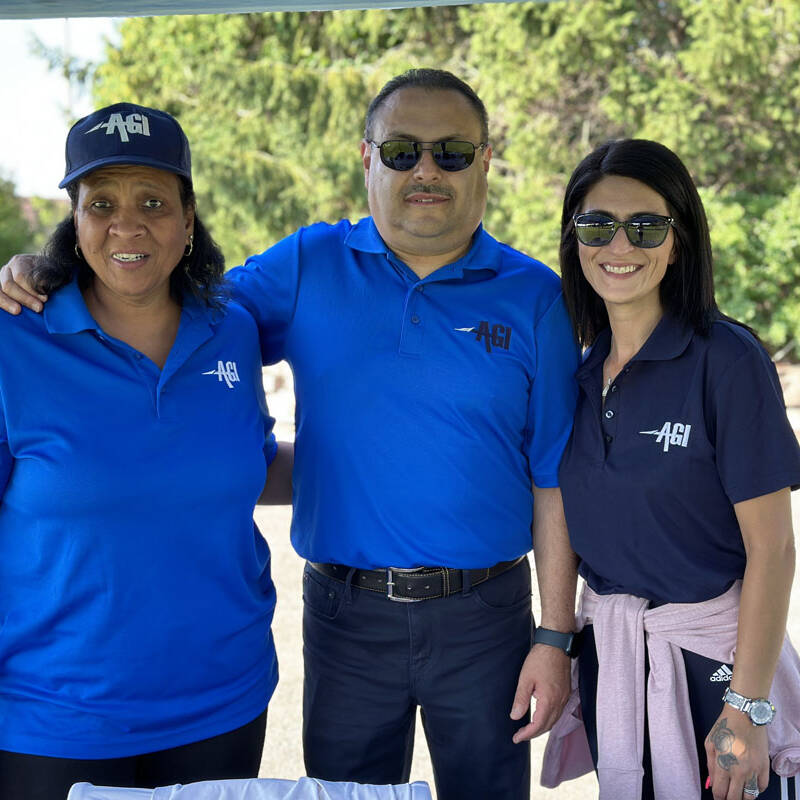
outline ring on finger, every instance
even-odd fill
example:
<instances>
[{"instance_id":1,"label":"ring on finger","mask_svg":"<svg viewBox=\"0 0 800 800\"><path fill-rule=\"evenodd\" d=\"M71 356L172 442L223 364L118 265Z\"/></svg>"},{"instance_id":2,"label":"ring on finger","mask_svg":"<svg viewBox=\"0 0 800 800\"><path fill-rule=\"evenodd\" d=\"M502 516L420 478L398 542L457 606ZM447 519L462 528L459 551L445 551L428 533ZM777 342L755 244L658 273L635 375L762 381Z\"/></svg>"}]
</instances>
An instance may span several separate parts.
<instances>
[{"instance_id":1,"label":"ring on finger","mask_svg":"<svg viewBox=\"0 0 800 800\"><path fill-rule=\"evenodd\" d=\"M756 798L759 796L760 792L756 787L756 789L744 788L743 790L743 794L749 797Z\"/></svg>"}]
</instances>

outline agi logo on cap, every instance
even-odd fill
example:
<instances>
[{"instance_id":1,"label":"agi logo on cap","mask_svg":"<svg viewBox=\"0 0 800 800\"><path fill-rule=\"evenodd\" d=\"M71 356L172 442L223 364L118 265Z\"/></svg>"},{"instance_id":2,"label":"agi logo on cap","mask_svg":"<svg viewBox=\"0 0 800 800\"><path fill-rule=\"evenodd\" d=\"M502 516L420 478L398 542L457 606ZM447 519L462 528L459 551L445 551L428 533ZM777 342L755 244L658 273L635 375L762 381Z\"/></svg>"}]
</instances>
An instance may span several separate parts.
<instances>
[{"instance_id":1,"label":"agi logo on cap","mask_svg":"<svg viewBox=\"0 0 800 800\"><path fill-rule=\"evenodd\" d=\"M63 188L95 170L114 165L140 165L172 172L191 181L191 157L188 141L178 121L167 112L131 103L118 103L100 109L77 121L67 135L65 176L58 186Z\"/></svg>"},{"instance_id":2,"label":"agi logo on cap","mask_svg":"<svg viewBox=\"0 0 800 800\"><path fill-rule=\"evenodd\" d=\"M130 142L129 134L141 134L149 137L150 133L148 117L143 114L132 113L123 118L123 114L116 113L111 113L107 121L99 123L91 129L86 131L85 135L92 133L101 128L105 128L107 135L112 135L116 132L119 132L121 142Z\"/></svg>"}]
</instances>

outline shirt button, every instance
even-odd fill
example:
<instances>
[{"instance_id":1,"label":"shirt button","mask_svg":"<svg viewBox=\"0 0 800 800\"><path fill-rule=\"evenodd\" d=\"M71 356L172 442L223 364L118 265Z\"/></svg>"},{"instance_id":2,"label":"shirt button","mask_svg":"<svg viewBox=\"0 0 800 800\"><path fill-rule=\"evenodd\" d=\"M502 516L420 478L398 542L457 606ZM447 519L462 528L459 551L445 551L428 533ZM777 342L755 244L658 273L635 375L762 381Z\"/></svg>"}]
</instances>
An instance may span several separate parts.
<instances>
[{"instance_id":1,"label":"shirt button","mask_svg":"<svg viewBox=\"0 0 800 800\"><path fill-rule=\"evenodd\" d=\"M616 392L618 387L617 386L615 383L611 388L611 392Z\"/></svg>"},{"instance_id":2,"label":"shirt button","mask_svg":"<svg viewBox=\"0 0 800 800\"><path fill-rule=\"evenodd\" d=\"M605 418L610 419L614 417L614 411L609 409L605 411Z\"/></svg>"},{"instance_id":3,"label":"shirt button","mask_svg":"<svg viewBox=\"0 0 800 800\"><path fill-rule=\"evenodd\" d=\"M609 435L605 435L605 441L610 444L613 440L613 436Z\"/></svg>"},{"instance_id":4,"label":"shirt button","mask_svg":"<svg viewBox=\"0 0 800 800\"><path fill-rule=\"evenodd\" d=\"M418 315L414 314L411 318L411 322L416 325L420 323L420 319Z\"/></svg>"}]
</instances>

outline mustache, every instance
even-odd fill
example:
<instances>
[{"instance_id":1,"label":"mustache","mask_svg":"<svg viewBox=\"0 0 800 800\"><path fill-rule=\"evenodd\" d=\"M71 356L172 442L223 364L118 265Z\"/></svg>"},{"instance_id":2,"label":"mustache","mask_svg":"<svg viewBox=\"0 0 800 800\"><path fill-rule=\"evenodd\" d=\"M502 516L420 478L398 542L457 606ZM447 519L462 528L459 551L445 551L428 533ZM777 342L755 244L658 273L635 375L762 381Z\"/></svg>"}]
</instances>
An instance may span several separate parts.
<instances>
[{"instance_id":1,"label":"mustache","mask_svg":"<svg viewBox=\"0 0 800 800\"><path fill-rule=\"evenodd\" d=\"M404 197L408 197L414 194L420 193L443 196L449 198L453 198L453 191L447 187L437 185L419 184L415 184L405 188Z\"/></svg>"}]
</instances>

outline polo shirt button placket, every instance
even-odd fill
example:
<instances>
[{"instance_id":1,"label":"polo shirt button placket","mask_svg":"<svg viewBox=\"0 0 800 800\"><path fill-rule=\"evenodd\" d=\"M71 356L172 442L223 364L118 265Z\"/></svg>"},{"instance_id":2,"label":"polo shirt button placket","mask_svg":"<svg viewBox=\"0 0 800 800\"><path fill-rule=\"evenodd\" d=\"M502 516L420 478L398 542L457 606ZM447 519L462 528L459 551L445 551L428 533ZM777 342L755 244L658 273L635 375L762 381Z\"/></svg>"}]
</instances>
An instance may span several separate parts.
<instances>
[{"instance_id":1,"label":"polo shirt button placket","mask_svg":"<svg viewBox=\"0 0 800 800\"><path fill-rule=\"evenodd\" d=\"M406 297L406 306L403 326L401 332L400 354L416 357L420 357L422 350L422 342L424 326L419 311L419 304L424 301L422 290L422 286L418 284L409 288Z\"/></svg>"},{"instance_id":2,"label":"polo shirt button placket","mask_svg":"<svg viewBox=\"0 0 800 800\"><path fill-rule=\"evenodd\" d=\"M617 413L611 406L616 406L617 402L617 384L615 383L610 387L605 399L605 404L602 412L601 423L603 439L607 456L609 448L614 439L616 431L616 423Z\"/></svg>"}]
</instances>

